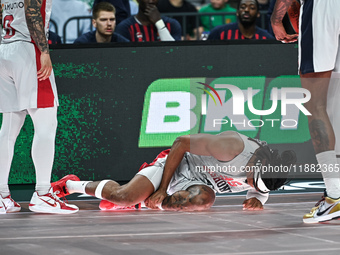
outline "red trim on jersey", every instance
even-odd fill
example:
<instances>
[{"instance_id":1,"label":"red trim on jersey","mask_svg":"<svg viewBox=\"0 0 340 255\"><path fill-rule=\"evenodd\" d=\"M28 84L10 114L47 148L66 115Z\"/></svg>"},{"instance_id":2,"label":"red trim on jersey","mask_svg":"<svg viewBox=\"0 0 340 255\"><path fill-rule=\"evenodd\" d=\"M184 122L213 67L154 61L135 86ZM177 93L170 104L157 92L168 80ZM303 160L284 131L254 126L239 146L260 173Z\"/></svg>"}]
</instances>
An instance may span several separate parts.
<instances>
[{"instance_id":1,"label":"red trim on jersey","mask_svg":"<svg viewBox=\"0 0 340 255\"><path fill-rule=\"evenodd\" d=\"M149 164L145 162L142 165L139 170L140 171L145 168L151 166L155 164L157 160L161 158L165 158L167 155L168 157L168 155L170 151L170 149L166 149L168 150L165 150L158 154L156 158Z\"/></svg>"},{"instance_id":2,"label":"red trim on jersey","mask_svg":"<svg viewBox=\"0 0 340 255\"><path fill-rule=\"evenodd\" d=\"M130 25L130 31L129 29L131 40L133 43L135 40L135 36L134 29L133 25Z\"/></svg>"},{"instance_id":3,"label":"red trim on jersey","mask_svg":"<svg viewBox=\"0 0 340 255\"><path fill-rule=\"evenodd\" d=\"M262 39L267 39L266 36L263 36Z\"/></svg>"},{"instance_id":4,"label":"red trim on jersey","mask_svg":"<svg viewBox=\"0 0 340 255\"><path fill-rule=\"evenodd\" d=\"M241 39L243 39L244 41L245 38L243 34L241 35Z\"/></svg>"},{"instance_id":5,"label":"red trim on jersey","mask_svg":"<svg viewBox=\"0 0 340 255\"><path fill-rule=\"evenodd\" d=\"M170 33L171 33L171 27L170 23L166 23L166 25Z\"/></svg>"},{"instance_id":6,"label":"red trim on jersey","mask_svg":"<svg viewBox=\"0 0 340 255\"><path fill-rule=\"evenodd\" d=\"M232 30L228 30L228 32L227 39L230 40L231 40L232 34Z\"/></svg>"},{"instance_id":7,"label":"red trim on jersey","mask_svg":"<svg viewBox=\"0 0 340 255\"><path fill-rule=\"evenodd\" d=\"M155 37L154 33L155 27L152 23L151 25L151 40L154 41L155 41Z\"/></svg>"},{"instance_id":8,"label":"red trim on jersey","mask_svg":"<svg viewBox=\"0 0 340 255\"><path fill-rule=\"evenodd\" d=\"M40 10L42 17L44 27L45 25L46 10L46 0L43 0L42 5Z\"/></svg>"},{"instance_id":9,"label":"red trim on jersey","mask_svg":"<svg viewBox=\"0 0 340 255\"><path fill-rule=\"evenodd\" d=\"M259 38L259 34L255 34L255 39L258 40Z\"/></svg>"},{"instance_id":10,"label":"red trim on jersey","mask_svg":"<svg viewBox=\"0 0 340 255\"><path fill-rule=\"evenodd\" d=\"M147 26L143 26L143 28L145 35L146 41L150 41L150 35L149 37L148 27Z\"/></svg>"},{"instance_id":11,"label":"red trim on jersey","mask_svg":"<svg viewBox=\"0 0 340 255\"><path fill-rule=\"evenodd\" d=\"M220 35L220 39L223 40L224 40L225 32L223 30L222 33Z\"/></svg>"},{"instance_id":12,"label":"red trim on jersey","mask_svg":"<svg viewBox=\"0 0 340 255\"><path fill-rule=\"evenodd\" d=\"M237 28L235 31L235 38L236 40L239 39L239 30Z\"/></svg>"},{"instance_id":13,"label":"red trim on jersey","mask_svg":"<svg viewBox=\"0 0 340 255\"><path fill-rule=\"evenodd\" d=\"M54 96L51 83L49 78L41 81L37 80L37 87L38 85L37 92L37 108L42 108L53 107L54 105ZM40 70L41 66L40 58L41 54L40 50L39 50L35 44L34 43L35 48L36 58L37 71Z\"/></svg>"},{"instance_id":14,"label":"red trim on jersey","mask_svg":"<svg viewBox=\"0 0 340 255\"><path fill-rule=\"evenodd\" d=\"M135 23L135 26L137 34L137 38L139 42L143 42L143 36L141 32L140 28L138 23ZM142 36L140 36L138 35L142 35Z\"/></svg>"}]
</instances>

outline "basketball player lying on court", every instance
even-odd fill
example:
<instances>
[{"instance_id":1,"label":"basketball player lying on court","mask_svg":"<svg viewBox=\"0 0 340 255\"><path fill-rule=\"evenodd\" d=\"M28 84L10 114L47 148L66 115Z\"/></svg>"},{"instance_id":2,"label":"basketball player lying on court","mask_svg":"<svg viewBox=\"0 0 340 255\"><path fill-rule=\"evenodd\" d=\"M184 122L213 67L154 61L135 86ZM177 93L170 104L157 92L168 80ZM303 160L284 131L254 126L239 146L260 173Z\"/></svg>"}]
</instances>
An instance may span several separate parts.
<instances>
[{"instance_id":1,"label":"basketball player lying on court","mask_svg":"<svg viewBox=\"0 0 340 255\"><path fill-rule=\"evenodd\" d=\"M266 143L245 136L233 131L227 131L217 135L203 134L187 135L178 137L174 142L170 150L162 151L151 164L144 163L140 170L130 182L124 185L119 185L116 181L106 180L93 182L89 181L81 181L74 175L68 175L51 185L63 191L57 195L61 197L73 193L85 193L103 199L100 204L101 209L106 210L130 207L137 208L137 205L144 201L145 205L152 209L158 209L181 211L196 211L209 209L213 205L215 198L215 192L220 193L248 191L246 199L243 203L243 210L262 210L264 203L268 200L268 191L277 189L287 182L287 173L278 174L273 171L259 171L266 166L278 166L288 168L296 161L295 153L291 151L286 151L280 156L276 150L270 149Z\"/></svg>"}]
</instances>

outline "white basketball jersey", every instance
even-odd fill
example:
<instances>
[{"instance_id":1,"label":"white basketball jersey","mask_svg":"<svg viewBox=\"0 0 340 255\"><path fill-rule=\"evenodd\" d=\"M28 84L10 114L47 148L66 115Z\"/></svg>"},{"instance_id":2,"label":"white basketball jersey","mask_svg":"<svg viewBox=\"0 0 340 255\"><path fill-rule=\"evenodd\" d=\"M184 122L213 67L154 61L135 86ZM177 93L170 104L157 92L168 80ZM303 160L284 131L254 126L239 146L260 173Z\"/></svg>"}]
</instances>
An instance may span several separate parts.
<instances>
[{"instance_id":1,"label":"white basketball jersey","mask_svg":"<svg viewBox=\"0 0 340 255\"><path fill-rule=\"evenodd\" d=\"M3 27L1 35L2 39L1 43L8 43L16 41L23 41L32 42L29 31L27 25L25 14L24 0L1 0L2 9L3 9L2 17L2 21ZM45 29L45 33L47 37L49 21L51 13L52 4L52 0L43 0L42 6L40 11L42 16Z\"/></svg>"},{"instance_id":2,"label":"white basketball jersey","mask_svg":"<svg viewBox=\"0 0 340 255\"><path fill-rule=\"evenodd\" d=\"M181 163L179 167L182 171L185 169L190 171L194 177L203 180L208 180L208 182L216 192L221 193L236 192L240 192L252 188L245 182L246 178L246 172L244 168L245 167L255 151L259 146L258 144L247 139L249 138L241 134L239 134L243 140L245 145L244 149L240 154L230 161L224 162L219 161L213 157L209 156L201 156L189 153L186 153L184 158Z\"/></svg>"}]
</instances>

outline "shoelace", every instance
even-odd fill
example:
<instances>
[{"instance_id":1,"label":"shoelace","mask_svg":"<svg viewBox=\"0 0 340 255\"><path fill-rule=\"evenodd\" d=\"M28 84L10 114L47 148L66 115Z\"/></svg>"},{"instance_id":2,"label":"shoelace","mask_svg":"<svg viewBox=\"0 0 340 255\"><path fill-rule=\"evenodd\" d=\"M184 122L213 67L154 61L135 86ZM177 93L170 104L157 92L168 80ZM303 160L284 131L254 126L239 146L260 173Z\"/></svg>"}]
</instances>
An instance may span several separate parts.
<instances>
[{"instance_id":1,"label":"shoelace","mask_svg":"<svg viewBox=\"0 0 340 255\"><path fill-rule=\"evenodd\" d=\"M321 203L325 201L325 196L321 196L323 197L315 204L315 207L319 206Z\"/></svg>"},{"instance_id":2,"label":"shoelace","mask_svg":"<svg viewBox=\"0 0 340 255\"><path fill-rule=\"evenodd\" d=\"M53 192L52 191L52 195L55 201L57 201L57 202L65 204L69 202L68 201L65 197L62 197L63 201L62 202L58 196L58 194L63 193L60 191L60 187L58 186L54 186L57 187L57 190Z\"/></svg>"}]
</instances>

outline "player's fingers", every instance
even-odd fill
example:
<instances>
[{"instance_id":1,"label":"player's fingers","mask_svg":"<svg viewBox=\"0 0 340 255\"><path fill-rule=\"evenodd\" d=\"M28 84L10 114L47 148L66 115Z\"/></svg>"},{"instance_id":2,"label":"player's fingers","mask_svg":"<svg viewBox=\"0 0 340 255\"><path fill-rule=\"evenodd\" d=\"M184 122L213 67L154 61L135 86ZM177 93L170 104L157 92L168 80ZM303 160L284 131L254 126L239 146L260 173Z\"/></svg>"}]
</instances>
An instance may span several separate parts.
<instances>
[{"instance_id":1,"label":"player's fingers","mask_svg":"<svg viewBox=\"0 0 340 255\"><path fill-rule=\"evenodd\" d=\"M44 77L45 73L45 69L42 68L38 71L37 76L38 80L40 80Z\"/></svg>"},{"instance_id":2,"label":"player's fingers","mask_svg":"<svg viewBox=\"0 0 340 255\"><path fill-rule=\"evenodd\" d=\"M145 199L144 203L147 208L149 204L149 198L148 198L146 199Z\"/></svg>"},{"instance_id":3,"label":"player's fingers","mask_svg":"<svg viewBox=\"0 0 340 255\"><path fill-rule=\"evenodd\" d=\"M39 80L40 81L47 79L48 79L51 74L52 70L51 68L42 68L38 71L38 75L37 77Z\"/></svg>"},{"instance_id":4,"label":"player's fingers","mask_svg":"<svg viewBox=\"0 0 340 255\"><path fill-rule=\"evenodd\" d=\"M298 34L286 34L286 36L285 37L281 37L280 40L281 42L285 43L289 43L296 42L298 39Z\"/></svg>"},{"instance_id":5,"label":"player's fingers","mask_svg":"<svg viewBox=\"0 0 340 255\"><path fill-rule=\"evenodd\" d=\"M249 200L247 200L243 202L243 210L247 210L248 209L250 205Z\"/></svg>"}]
</instances>

